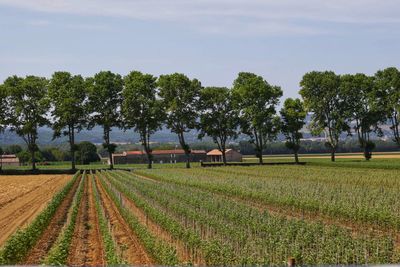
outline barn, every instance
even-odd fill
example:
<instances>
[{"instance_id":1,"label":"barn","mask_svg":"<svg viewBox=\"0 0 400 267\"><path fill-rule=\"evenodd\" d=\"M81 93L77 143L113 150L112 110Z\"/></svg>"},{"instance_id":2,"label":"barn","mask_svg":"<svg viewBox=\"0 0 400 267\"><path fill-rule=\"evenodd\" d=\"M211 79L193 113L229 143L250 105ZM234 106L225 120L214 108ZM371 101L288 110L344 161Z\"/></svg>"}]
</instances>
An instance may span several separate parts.
<instances>
[{"instance_id":1,"label":"barn","mask_svg":"<svg viewBox=\"0 0 400 267\"><path fill-rule=\"evenodd\" d=\"M184 150L180 149L175 149L171 150L152 150L153 160L154 163L170 163L185 162L186 158ZM112 154L114 164L128 164L143 163L147 163L147 154L143 151L126 151L119 154ZM190 156L191 162L198 162L206 160L206 151L202 150L192 150Z\"/></svg>"},{"instance_id":2,"label":"barn","mask_svg":"<svg viewBox=\"0 0 400 267\"><path fill-rule=\"evenodd\" d=\"M225 153L227 162L242 162L242 154L237 151L233 149L227 149ZM210 162L223 162L222 153L220 150L216 149L212 150L207 153L207 161Z\"/></svg>"},{"instance_id":3,"label":"barn","mask_svg":"<svg viewBox=\"0 0 400 267\"><path fill-rule=\"evenodd\" d=\"M20 166L20 162L18 157L17 156L13 154L8 154L10 155L0 155L0 165L3 166Z\"/></svg>"}]
</instances>

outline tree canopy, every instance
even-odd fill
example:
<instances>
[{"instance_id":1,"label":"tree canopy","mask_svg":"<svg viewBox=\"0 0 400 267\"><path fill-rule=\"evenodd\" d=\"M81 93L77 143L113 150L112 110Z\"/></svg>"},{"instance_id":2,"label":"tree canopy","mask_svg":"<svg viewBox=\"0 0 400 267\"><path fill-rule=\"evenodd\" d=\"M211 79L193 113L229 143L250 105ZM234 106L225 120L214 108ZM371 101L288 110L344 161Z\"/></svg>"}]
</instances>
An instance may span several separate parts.
<instances>
[{"instance_id":1,"label":"tree canopy","mask_svg":"<svg viewBox=\"0 0 400 267\"><path fill-rule=\"evenodd\" d=\"M200 132L199 137L201 138L207 135L212 138L217 145L222 154L223 163L226 164L226 144L228 140L237 138L239 127L239 113L237 109L235 109L232 99L231 91L227 88L223 87L206 87L201 92L201 105L200 109L201 111L199 128Z\"/></svg>"},{"instance_id":2,"label":"tree canopy","mask_svg":"<svg viewBox=\"0 0 400 267\"><path fill-rule=\"evenodd\" d=\"M32 169L36 170L35 157L35 153L38 149L36 142L38 137L38 128L42 126L47 125L49 121L46 115L49 109L49 101L47 97L47 81L45 78L33 76L28 76L24 78L13 76L5 80L4 85L9 91L9 106L10 112L9 123L11 130L16 132L26 143L31 154L32 162Z\"/></svg>"},{"instance_id":3,"label":"tree canopy","mask_svg":"<svg viewBox=\"0 0 400 267\"><path fill-rule=\"evenodd\" d=\"M202 87L200 82L196 79L191 80L183 74L177 73L167 75L161 75L158 81L159 93L164 105L166 114L166 126L178 135L179 142L186 155L186 167L190 169L190 146L186 143L184 134L189 131L196 128L198 115L197 107L198 107L200 91Z\"/></svg>"},{"instance_id":4,"label":"tree canopy","mask_svg":"<svg viewBox=\"0 0 400 267\"><path fill-rule=\"evenodd\" d=\"M241 120L241 131L250 137L250 141L255 145L256 155L261 163L263 162L262 155L262 151L266 146L268 141L275 139L278 132L279 122L279 118L276 117L276 107L279 103L279 99L282 95L282 89L278 86L272 86L262 77L252 73L245 72L241 72L235 80L233 84L233 96L235 105L239 112Z\"/></svg>"},{"instance_id":5,"label":"tree canopy","mask_svg":"<svg viewBox=\"0 0 400 267\"><path fill-rule=\"evenodd\" d=\"M352 75L348 74L340 76L340 86L341 94L344 99L345 109L345 114L343 114L348 122L349 128L353 128L357 136L360 146L363 150L365 159L369 160L372 155L372 150L375 146L373 142L370 139L370 132L376 132L381 133L378 124L383 118L382 112L374 106L374 102L373 89L374 85L373 81L373 77L369 77L364 74L358 74Z\"/></svg>"},{"instance_id":6,"label":"tree canopy","mask_svg":"<svg viewBox=\"0 0 400 267\"><path fill-rule=\"evenodd\" d=\"M86 124L87 118L85 105L86 95L86 88L84 79L79 75L74 76L67 72L55 72L50 80L49 87L49 95L53 109L52 111L53 121L52 127L54 131L54 137L58 137L62 135L67 136L69 140L72 163L72 169L75 169L75 152L77 148L75 145L75 131L79 132Z\"/></svg>"},{"instance_id":7,"label":"tree canopy","mask_svg":"<svg viewBox=\"0 0 400 267\"><path fill-rule=\"evenodd\" d=\"M112 73L111 71L101 71L92 78L87 79L87 88L88 98L87 109L89 114L89 129L97 125L103 127L103 137L104 141L103 145L107 150L109 154L110 166L111 170L113 167L112 155L115 151L116 145L110 142L110 133L113 127L121 127L120 108L122 100L121 96L123 87L123 81L121 75Z\"/></svg>"},{"instance_id":8,"label":"tree canopy","mask_svg":"<svg viewBox=\"0 0 400 267\"><path fill-rule=\"evenodd\" d=\"M285 135L286 139L286 145L289 149L293 150L295 158L295 162L298 163L299 161L298 156L298 152L300 148L300 140L303 136L301 130L305 124L305 120L307 113L305 110L303 102L297 98L295 99L289 98L285 100L283 107L280 112L281 116L281 132Z\"/></svg>"},{"instance_id":9,"label":"tree canopy","mask_svg":"<svg viewBox=\"0 0 400 267\"><path fill-rule=\"evenodd\" d=\"M124 78L125 86L123 93L122 112L124 124L124 128L128 129L133 128L139 133L140 139L148 158L148 168L152 168L152 162L153 158L150 143L150 136L161 128L162 122L163 124L165 114L163 108L162 101L156 98L156 92L157 84L156 82L157 78L150 74L144 74L138 71L132 71Z\"/></svg>"},{"instance_id":10,"label":"tree canopy","mask_svg":"<svg viewBox=\"0 0 400 267\"><path fill-rule=\"evenodd\" d=\"M331 153L331 160L335 161L335 154L341 133L348 130L348 125L346 124L345 111L346 106L340 92L340 77L331 71L320 72L314 71L304 75L302 80L300 83L301 87L300 94L304 100L307 111L312 112L312 122L310 126L311 129L314 134L319 134L323 131L328 139L326 144Z\"/></svg>"},{"instance_id":11,"label":"tree canopy","mask_svg":"<svg viewBox=\"0 0 400 267\"><path fill-rule=\"evenodd\" d=\"M375 75L374 88L374 94L376 109L380 109L384 112L385 116L385 122L388 120L391 125L391 129L394 137L394 140L400 148L400 71L394 67L390 67L383 70L378 71Z\"/></svg>"}]
</instances>

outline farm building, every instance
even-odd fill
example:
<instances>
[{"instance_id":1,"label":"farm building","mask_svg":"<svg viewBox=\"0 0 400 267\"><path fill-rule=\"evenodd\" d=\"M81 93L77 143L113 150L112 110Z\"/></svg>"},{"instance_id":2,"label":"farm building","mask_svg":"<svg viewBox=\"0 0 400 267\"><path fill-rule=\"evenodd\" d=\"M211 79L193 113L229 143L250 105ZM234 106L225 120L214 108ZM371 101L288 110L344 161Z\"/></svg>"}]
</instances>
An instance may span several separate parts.
<instances>
[{"instance_id":1,"label":"farm building","mask_svg":"<svg viewBox=\"0 0 400 267\"><path fill-rule=\"evenodd\" d=\"M227 162L241 162L242 160L242 154L235 150L231 149L227 149L225 153ZM223 160L221 151L217 149L216 149L209 151L207 154L207 161L210 162L222 162Z\"/></svg>"},{"instance_id":2,"label":"farm building","mask_svg":"<svg viewBox=\"0 0 400 267\"><path fill-rule=\"evenodd\" d=\"M20 166L20 162L18 157L16 155L12 154L8 155L0 155L0 165L3 166Z\"/></svg>"},{"instance_id":3,"label":"farm building","mask_svg":"<svg viewBox=\"0 0 400 267\"><path fill-rule=\"evenodd\" d=\"M153 163L169 163L186 162L186 157L183 149L174 149L172 150L153 150L152 155L153 153ZM143 151L126 151L120 154L112 154L114 164L124 164L143 163L147 163L147 154ZM206 151L202 150L191 150L191 161L195 162L206 161Z\"/></svg>"}]
</instances>

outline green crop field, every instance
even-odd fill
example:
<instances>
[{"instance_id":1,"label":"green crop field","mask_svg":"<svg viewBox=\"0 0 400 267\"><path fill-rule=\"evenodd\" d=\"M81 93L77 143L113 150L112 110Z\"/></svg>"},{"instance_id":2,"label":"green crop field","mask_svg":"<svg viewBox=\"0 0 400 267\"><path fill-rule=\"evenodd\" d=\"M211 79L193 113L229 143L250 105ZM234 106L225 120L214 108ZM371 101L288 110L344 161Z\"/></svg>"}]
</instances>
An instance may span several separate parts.
<instances>
[{"instance_id":1,"label":"green crop field","mask_svg":"<svg viewBox=\"0 0 400 267\"><path fill-rule=\"evenodd\" d=\"M34 221L9 237L0 250L0 264L6 264L95 264L224 265L284 265L291 258L298 264L312 265L341 264L392 264L400 262L400 194L399 159L378 159L368 162L351 159L339 159L333 164L324 159L307 159L307 165L279 165L220 167L203 168L197 165L188 170L181 164L157 164L154 169L146 169L144 165L134 165L132 170L87 170L82 175L78 172ZM47 242L46 249L38 254L35 249L42 247ZM57 225L61 216L65 218L64 225ZM84 242L78 235L82 233L87 236ZM48 239L50 233L56 238Z\"/></svg>"}]
</instances>

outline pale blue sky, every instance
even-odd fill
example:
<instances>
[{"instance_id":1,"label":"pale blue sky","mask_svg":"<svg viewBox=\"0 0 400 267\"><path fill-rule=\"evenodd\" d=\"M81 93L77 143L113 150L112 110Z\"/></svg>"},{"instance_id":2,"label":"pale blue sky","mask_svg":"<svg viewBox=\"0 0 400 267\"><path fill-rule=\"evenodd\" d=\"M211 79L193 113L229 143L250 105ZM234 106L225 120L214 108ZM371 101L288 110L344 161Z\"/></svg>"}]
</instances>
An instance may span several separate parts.
<instances>
[{"instance_id":1,"label":"pale blue sky","mask_svg":"<svg viewBox=\"0 0 400 267\"><path fill-rule=\"evenodd\" d=\"M92 75L101 70L110 70L124 75L133 69L158 75L175 72L182 72L193 78L199 78L205 86L230 86L239 71L250 71L261 75L272 84L283 86L284 97L297 96L300 79L305 72L316 70L333 70L339 73L350 73L361 72L372 74L379 69L390 66L400 67L400 0L394 0L226 0L203 0L199 1L179 0L109 0L0 0L0 81L13 74L22 75L32 74L49 77L53 71L65 70L86 76Z\"/></svg>"}]
</instances>

